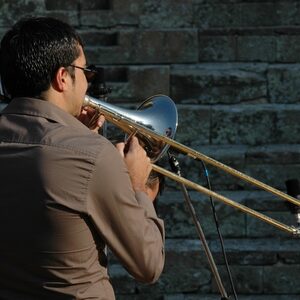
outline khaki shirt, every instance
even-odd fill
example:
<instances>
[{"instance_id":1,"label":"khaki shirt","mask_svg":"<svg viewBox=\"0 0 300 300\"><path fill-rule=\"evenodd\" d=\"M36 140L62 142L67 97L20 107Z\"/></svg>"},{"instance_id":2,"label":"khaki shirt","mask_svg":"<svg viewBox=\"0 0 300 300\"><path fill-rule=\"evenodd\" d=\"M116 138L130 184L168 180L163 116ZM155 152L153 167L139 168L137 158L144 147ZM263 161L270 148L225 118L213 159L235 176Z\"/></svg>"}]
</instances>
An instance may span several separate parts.
<instances>
[{"instance_id":1,"label":"khaki shirt","mask_svg":"<svg viewBox=\"0 0 300 300\"><path fill-rule=\"evenodd\" d=\"M107 259L104 249L107 244L130 274L140 281L151 282L157 280L162 271L164 263L164 222L157 217L152 203L143 192L137 193L133 191L127 168L119 153L108 140L91 131L75 118L49 102L37 99L19 98L14 100L2 111L0 119L0 299L26 300L31 299L114 299L114 294L107 271Z\"/></svg>"}]
</instances>

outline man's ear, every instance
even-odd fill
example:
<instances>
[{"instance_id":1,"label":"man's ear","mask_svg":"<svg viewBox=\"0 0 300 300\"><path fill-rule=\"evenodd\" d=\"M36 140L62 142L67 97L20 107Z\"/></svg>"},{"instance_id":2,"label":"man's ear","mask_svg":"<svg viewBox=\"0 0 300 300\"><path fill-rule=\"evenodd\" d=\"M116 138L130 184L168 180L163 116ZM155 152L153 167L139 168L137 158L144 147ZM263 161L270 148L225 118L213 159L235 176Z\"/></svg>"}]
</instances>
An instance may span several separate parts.
<instances>
[{"instance_id":1,"label":"man's ear","mask_svg":"<svg viewBox=\"0 0 300 300\"><path fill-rule=\"evenodd\" d=\"M65 67L60 67L57 71L55 76L52 82L53 88L59 92L61 92L65 91L68 87L68 80L70 80L70 78L68 78L70 75L68 71Z\"/></svg>"}]
</instances>

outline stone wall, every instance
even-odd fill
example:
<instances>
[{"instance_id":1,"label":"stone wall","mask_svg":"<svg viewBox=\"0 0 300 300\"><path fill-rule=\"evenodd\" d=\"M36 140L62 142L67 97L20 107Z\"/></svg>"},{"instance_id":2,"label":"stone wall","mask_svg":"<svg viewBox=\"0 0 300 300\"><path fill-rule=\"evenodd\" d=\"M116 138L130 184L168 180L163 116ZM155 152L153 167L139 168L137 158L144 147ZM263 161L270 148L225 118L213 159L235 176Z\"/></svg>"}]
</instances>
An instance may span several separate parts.
<instances>
[{"instance_id":1,"label":"stone wall","mask_svg":"<svg viewBox=\"0 0 300 300\"><path fill-rule=\"evenodd\" d=\"M176 140L281 190L285 190L284 181L289 178L299 178L300 160L300 2L291 0L88 0L81 1L69 0L0 0L0 36L19 18L26 15L43 15L54 16L67 21L76 27L83 37L88 61L105 67L106 84L113 88L108 101L116 104L134 106L149 96L160 93L169 95L176 103L179 115L179 124ZM300 242L288 234L257 219L216 201L215 205L229 263L239 300L300 300ZM174 182L167 181L166 190L159 200L158 211L166 223L166 264L164 273L155 285L141 285L130 278L115 258L111 255L110 273L119 299L161 299L170 300L221 299L190 215L187 211L182 194ZM284 202L208 165L209 174L213 190L265 214L288 224L295 224L294 218ZM193 203L228 293L231 291L212 215L210 203L206 196L191 191ZM206 185L201 164L179 155L183 174L200 185Z\"/></svg>"}]
</instances>

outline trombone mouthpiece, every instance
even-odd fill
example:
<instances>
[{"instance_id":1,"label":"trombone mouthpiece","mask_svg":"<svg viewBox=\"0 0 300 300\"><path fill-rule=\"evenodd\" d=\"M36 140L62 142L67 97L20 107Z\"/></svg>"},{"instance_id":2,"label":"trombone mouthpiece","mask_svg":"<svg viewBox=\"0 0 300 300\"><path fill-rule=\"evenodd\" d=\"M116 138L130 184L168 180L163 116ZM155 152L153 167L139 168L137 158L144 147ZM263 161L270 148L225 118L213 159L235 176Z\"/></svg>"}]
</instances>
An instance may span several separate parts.
<instances>
[{"instance_id":1,"label":"trombone mouthpiece","mask_svg":"<svg viewBox=\"0 0 300 300\"><path fill-rule=\"evenodd\" d=\"M99 108L98 106L96 107L95 107L96 105L95 101L99 99L94 99L88 95L85 95L83 103L83 106L88 106L92 107L100 109Z\"/></svg>"}]
</instances>

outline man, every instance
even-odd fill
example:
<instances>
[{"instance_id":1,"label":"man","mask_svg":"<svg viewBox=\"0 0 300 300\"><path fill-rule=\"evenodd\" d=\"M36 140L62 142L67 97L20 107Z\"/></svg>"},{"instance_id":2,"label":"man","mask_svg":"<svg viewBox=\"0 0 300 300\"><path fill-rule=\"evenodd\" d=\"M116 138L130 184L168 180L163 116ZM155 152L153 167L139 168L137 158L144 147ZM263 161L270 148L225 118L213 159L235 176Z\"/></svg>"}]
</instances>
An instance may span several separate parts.
<instances>
[{"instance_id":1,"label":"man","mask_svg":"<svg viewBox=\"0 0 300 300\"><path fill-rule=\"evenodd\" d=\"M149 159L135 137L131 139L128 150L124 153L125 143L118 144L117 149L107 140L86 127L82 122L87 123L94 113L89 108L81 109L88 84L85 75L91 75L91 70L86 69L86 61L81 40L74 30L67 24L51 18L33 18L18 21L1 41L0 58L1 78L7 94L13 99L0 115L0 221L0 299L26 300L31 299L114 299L114 293L107 272L107 260L104 249L107 244L131 275L140 281L152 283L158 279L164 264L164 223L157 217L151 200L147 195L146 181L152 168ZM104 119L100 118L94 129L98 129Z\"/></svg>"}]
</instances>

